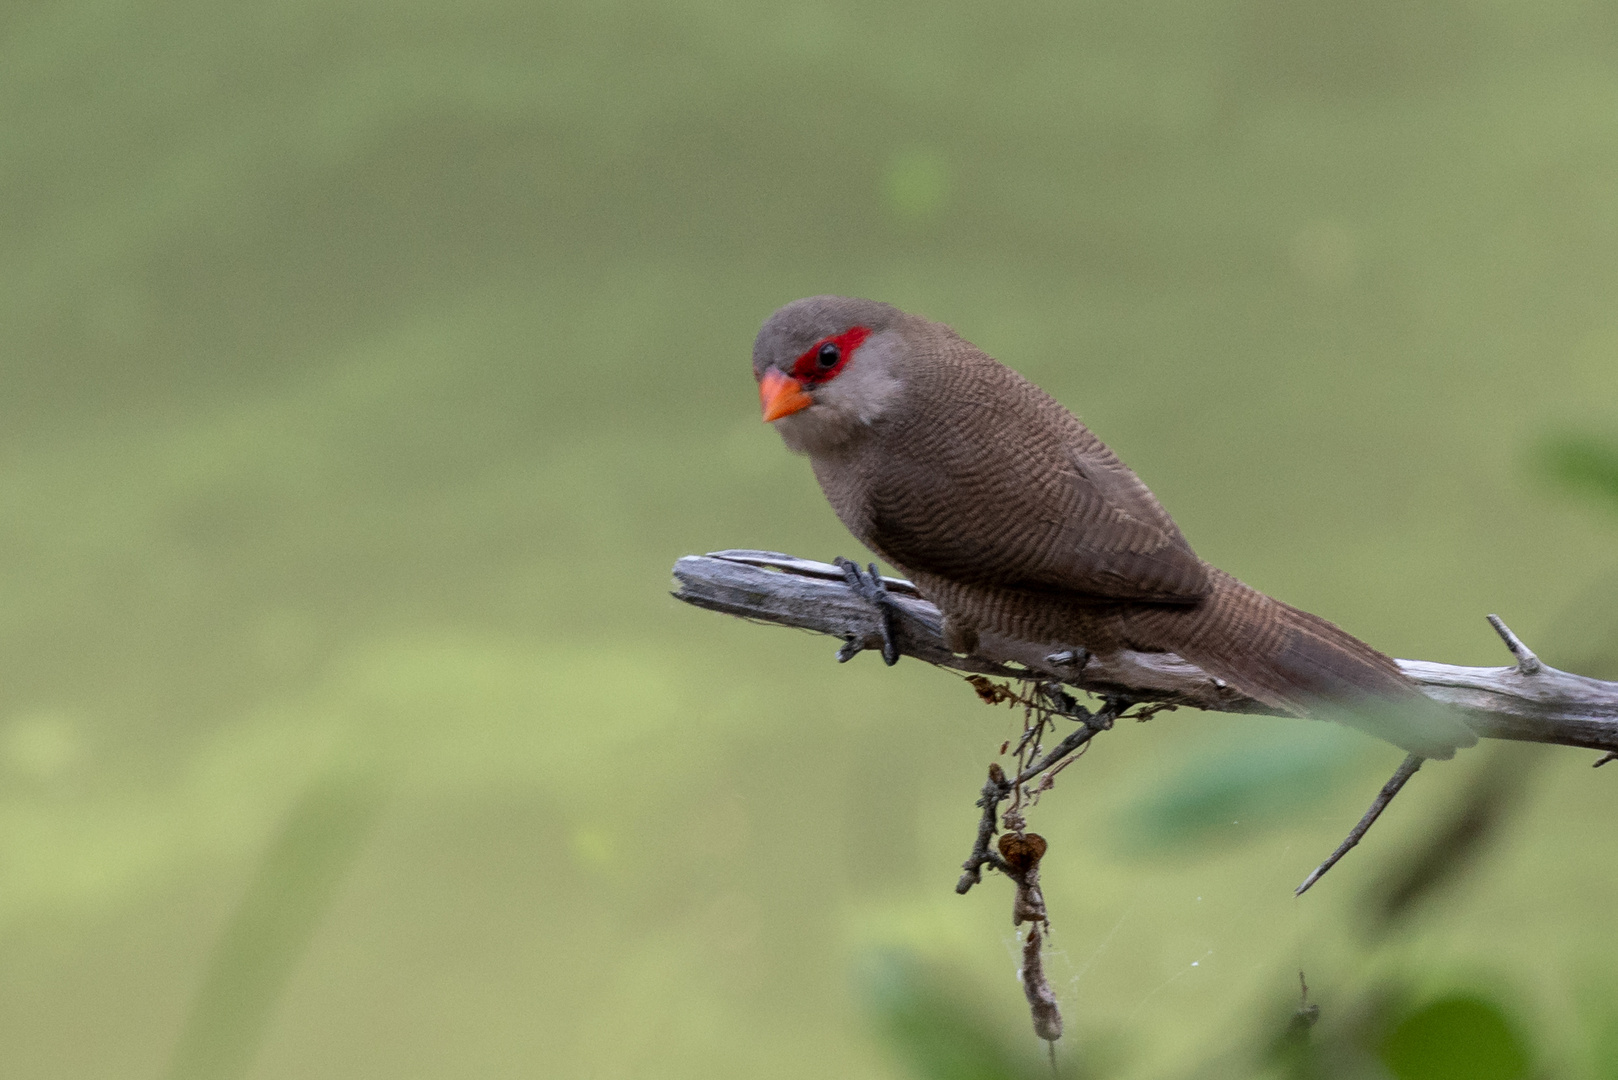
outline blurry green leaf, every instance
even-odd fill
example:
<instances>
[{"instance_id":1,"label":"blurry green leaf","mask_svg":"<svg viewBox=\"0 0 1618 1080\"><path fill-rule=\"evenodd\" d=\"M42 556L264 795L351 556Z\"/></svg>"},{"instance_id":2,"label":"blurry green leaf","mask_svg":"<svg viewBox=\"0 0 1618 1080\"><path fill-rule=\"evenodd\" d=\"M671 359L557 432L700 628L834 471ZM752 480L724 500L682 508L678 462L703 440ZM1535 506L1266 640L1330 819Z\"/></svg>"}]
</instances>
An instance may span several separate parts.
<instances>
[{"instance_id":1,"label":"blurry green leaf","mask_svg":"<svg viewBox=\"0 0 1618 1080\"><path fill-rule=\"evenodd\" d=\"M1445 808L1429 811L1429 823L1378 879L1360 908L1375 930L1387 930L1400 923L1451 884L1464 878L1481 855L1500 840L1502 831L1521 800L1538 764L1544 760L1543 747L1496 743L1466 754L1458 764L1473 771L1466 785Z\"/></svg>"},{"instance_id":2,"label":"blurry green leaf","mask_svg":"<svg viewBox=\"0 0 1618 1080\"><path fill-rule=\"evenodd\" d=\"M970 1009L944 983L944 977L904 955L884 954L876 959L869 974L869 998L890 1047L919 1080L1026 1080L1049 1075L1049 1067L1037 1068L1027 1058L1011 1049L1012 1033L1000 1031L995 1019ZM1031 1045L1034 1041L1031 1032L1019 1031ZM1062 1074L1072 1075L1064 1065Z\"/></svg>"},{"instance_id":3,"label":"blurry green leaf","mask_svg":"<svg viewBox=\"0 0 1618 1080\"><path fill-rule=\"evenodd\" d=\"M1609 981L1604 977L1587 987L1581 997L1580 1008L1589 1036L1591 1075L1595 1080L1618 1080L1618 1000Z\"/></svg>"},{"instance_id":4,"label":"blurry green leaf","mask_svg":"<svg viewBox=\"0 0 1618 1080\"><path fill-rule=\"evenodd\" d=\"M1455 995L1426 1005L1404 1018L1389 1035L1382 1047L1382 1060L1399 1080L1514 1080L1529 1074L1528 1052L1502 1012L1493 1004L1475 996Z\"/></svg>"},{"instance_id":5,"label":"blurry green leaf","mask_svg":"<svg viewBox=\"0 0 1618 1080\"><path fill-rule=\"evenodd\" d=\"M1273 731L1228 750L1197 758L1128 810L1122 834L1147 847L1173 846L1199 841L1238 825L1264 823L1287 811L1309 804L1334 782L1342 764L1364 744L1345 731L1320 726L1320 730Z\"/></svg>"},{"instance_id":6,"label":"blurry green leaf","mask_svg":"<svg viewBox=\"0 0 1618 1080\"><path fill-rule=\"evenodd\" d=\"M1546 440L1537 451L1540 470L1561 485L1586 497L1618 509L1618 439L1604 439L1589 435L1563 434Z\"/></svg>"},{"instance_id":7,"label":"blurry green leaf","mask_svg":"<svg viewBox=\"0 0 1618 1080\"><path fill-rule=\"evenodd\" d=\"M169 1074L172 1080L225 1080L247 1073L281 991L326 910L344 873L357 855L380 806L383 791L371 777L337 774L315 782L295 805L278 836L273 839L256 875L218 944L176 1050Z\"/></svg>"},{"instance_id":8,"label":"blurry green leaf","mask_svg":"<svg viewBox=\"0 0 1618 1080\"><path fill-rule=\"evenodd\" d=\"M1539 646L1540 655L1553 665L1575 673L1605 680L1618 680L1618 572L1610 572L1589 583L1559 614Z\"/></svg>"},{"instance_id":9,"label":"blurry green leaf","mask_svg":"<svg viewBox=\"0 0 1618 1080\"><path fill-rule=\"evenodd\" d=\"M1284 1075L1301 1079L1321 1075L1320 1059L1322 1055L1314 1031L1319 1018L1319 1006L1301 1004L1294 1011L1284 1027L1263 1056L1274 1065L1279 1066Z\"/></svg>"}]
</instances>

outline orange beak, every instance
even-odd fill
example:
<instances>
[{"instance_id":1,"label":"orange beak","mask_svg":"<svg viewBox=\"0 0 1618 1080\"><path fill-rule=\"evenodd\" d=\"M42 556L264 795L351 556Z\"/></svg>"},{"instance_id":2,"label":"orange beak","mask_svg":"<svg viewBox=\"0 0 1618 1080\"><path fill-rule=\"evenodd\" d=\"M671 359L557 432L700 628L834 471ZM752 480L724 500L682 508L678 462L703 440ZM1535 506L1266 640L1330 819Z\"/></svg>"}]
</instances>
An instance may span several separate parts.
<instances>
[{"instance_id":1,"label":"orange beak","mask_svg":"<svg viewBox=\"0 0 1618 1080\"><path fill-rule=\"evenodd\" d=\"M771 367L763 375L759 386L764 422L770 422L799 411L809 406L813 400L799 381Z\"/></svg>"}]
</instances>

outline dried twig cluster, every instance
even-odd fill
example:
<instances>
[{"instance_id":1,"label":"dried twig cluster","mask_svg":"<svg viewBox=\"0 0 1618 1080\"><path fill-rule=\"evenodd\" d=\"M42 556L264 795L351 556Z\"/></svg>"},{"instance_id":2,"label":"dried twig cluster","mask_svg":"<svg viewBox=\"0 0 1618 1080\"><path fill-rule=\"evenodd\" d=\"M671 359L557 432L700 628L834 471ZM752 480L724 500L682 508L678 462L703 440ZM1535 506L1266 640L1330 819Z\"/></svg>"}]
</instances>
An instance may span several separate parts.
<instances>
[{"instance_id":1,"label":"dried twig cluster","mask_svg":"<svg viewBox=\"0 0 1618 1080\"><path fill-rule=\"evenodd\" d=\"M991 763L977 805L982 809L975 841L955 890L963 895L980 881L985 864L1009 877L1016 887L1012 907L1013 926L1029 926L1023 941L1020 977L1036 1035L1051 1043L1061 1037L1063 1025L1057 999L1044 974L1041 951L1051 923L1039 883L1039 865L1049 846L1043 836L1027 831L1027 813L1054 784L1056 776L1081 756L1092 738L1124 716L1132 703L1122 698L1107 698L1100 710L1090 711L1051 680L1026 680L1020 690L975 674L967 678L981 700L990 705L1008 703L1023 710L1022 732L1015 744L1008 740L1000 746L1001 757L1010 754L1016 766L1012 779L998 762ZM1044 742L1064 719L1082 725L1047 751ZM1170 706L1158 703L1130 715L1141 721ZM990 838L1003 829L997 843L991 847ZM1010 805L1002 815L999 807L1009 799Z\"/></svg>"}]
</instances>

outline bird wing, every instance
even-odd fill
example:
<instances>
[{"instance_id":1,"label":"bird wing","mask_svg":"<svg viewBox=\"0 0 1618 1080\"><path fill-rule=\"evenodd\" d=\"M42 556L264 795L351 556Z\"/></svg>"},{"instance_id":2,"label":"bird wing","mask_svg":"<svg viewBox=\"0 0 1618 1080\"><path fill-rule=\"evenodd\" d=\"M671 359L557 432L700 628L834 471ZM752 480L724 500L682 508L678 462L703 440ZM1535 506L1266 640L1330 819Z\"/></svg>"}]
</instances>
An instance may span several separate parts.
<instances>
[{"instance_id":1,"label":"bird wing","mask_svg":"<svg viewBox=\"0 0 1618 1080\"><path fill-rule=\"evenodd\" d=\"M1208 596L1214 587L1207 569L1147 486L1086 429L1087 438L1069 451L1060 481L1046 498L1067 506L1041 555L1027 571L1027 583L1111 599L1194 603Z\"/></svg>"},{"instance_id":2,"label":"bird wing","mask_svg":"<svg viewBox=\"0 0 1618 1080\"><path fill-rule=\"evenodd\" d=\"M972 417L947 416L887 443L881 462L864 477L863 539L897 566L966 582L1071 594L1097 600L1197 603L1212 591L1209 572L1145 484L1075 417L1016 376L1021 394L979 396L970 406Z\"/></svg>"}]
</instances>

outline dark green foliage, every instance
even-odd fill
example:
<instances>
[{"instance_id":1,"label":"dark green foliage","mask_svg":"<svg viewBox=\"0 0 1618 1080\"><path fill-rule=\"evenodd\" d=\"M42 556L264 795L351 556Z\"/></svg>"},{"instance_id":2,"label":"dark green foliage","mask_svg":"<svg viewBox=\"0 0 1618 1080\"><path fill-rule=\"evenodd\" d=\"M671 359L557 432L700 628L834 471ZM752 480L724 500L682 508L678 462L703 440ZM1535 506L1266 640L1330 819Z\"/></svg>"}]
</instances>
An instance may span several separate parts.
<instances>
[{"instance_id":1,"label":"dark green foliage","mask_svg":"<svg viewBox=\"0 0 1618 1080\"><path fill-rule=\"evenodd\" d=\"M1534 1055L1530 1044L1497 1001L1476 993L1458 992L1417 1004L1397 985L1373 986L1357 998L1326 1006L1323 1018L1310 1007L1298 1009L1260 1057L1270 1070L1264 1074L1296 1080L1367 1080L1372 1077L1400 1080L1521 1080L1531 1075Z\"/></svg>"},{"instance_id":2,"label":"dark green foliage","mask_svg":"<svg viewBox=\"0 0 1618 1080\"><path fill-rule=\"evenodd\" d=\"M1618 1080L1618 995L1611 984L1604 981L1589 987L1582 996L1582 1012L1586 1030L1590 1032L1589 1045L1592 1080Z\"/></svg>"},{"instance_id":3,"label":"dark green foliage","mask_svg":"<svg viewBox=\"0 0 1618 1080\"><path fill-rule=\"evenodd\" d=\"M868 978L868 990L873 1012L889 1046L917 1080L1040 1080L1051 1076L1051 1064L1035 1056L1035 1048L1044 1048L1022 1025L1009 1030L999 1016L983 1008L974 1008L945 974L902 954L884 954L873 963ZM1091 1076L1063 1058L1075 1049L1073 1042L1057 1043L1061 1077Z\"/></svg>"},{"instance_id":4,"label":"dark green foliage","mask_svg":"<svg viewBox=\"0 0 1618 1080\"><path fill-rule=\"evenodd\" d=\"M872 998L876 1014L890 1045L918 1079L927 1080L1020 1080L1028 1075L1008 1046L1007 1034L983 1014L974 1012L944 988L940 979L906 957L888 956L879 961L878 971L872 976Z\"/></svg>"},{"instance_id":5,"label":"dark green foliage","mask_svg":"<svg viewBox=\"0 0 1618 1080\"><path fill-rule=\"evenodd\" d=\"M1382 1047L1382 1058L1398 1080L1516 1080L1529 1074L1529 1057L1525 1046L1500 1007L1475 995L1459 994L1435 1001L1405 1016L1390 1033Z\"/></svg>"}]
</instances>

